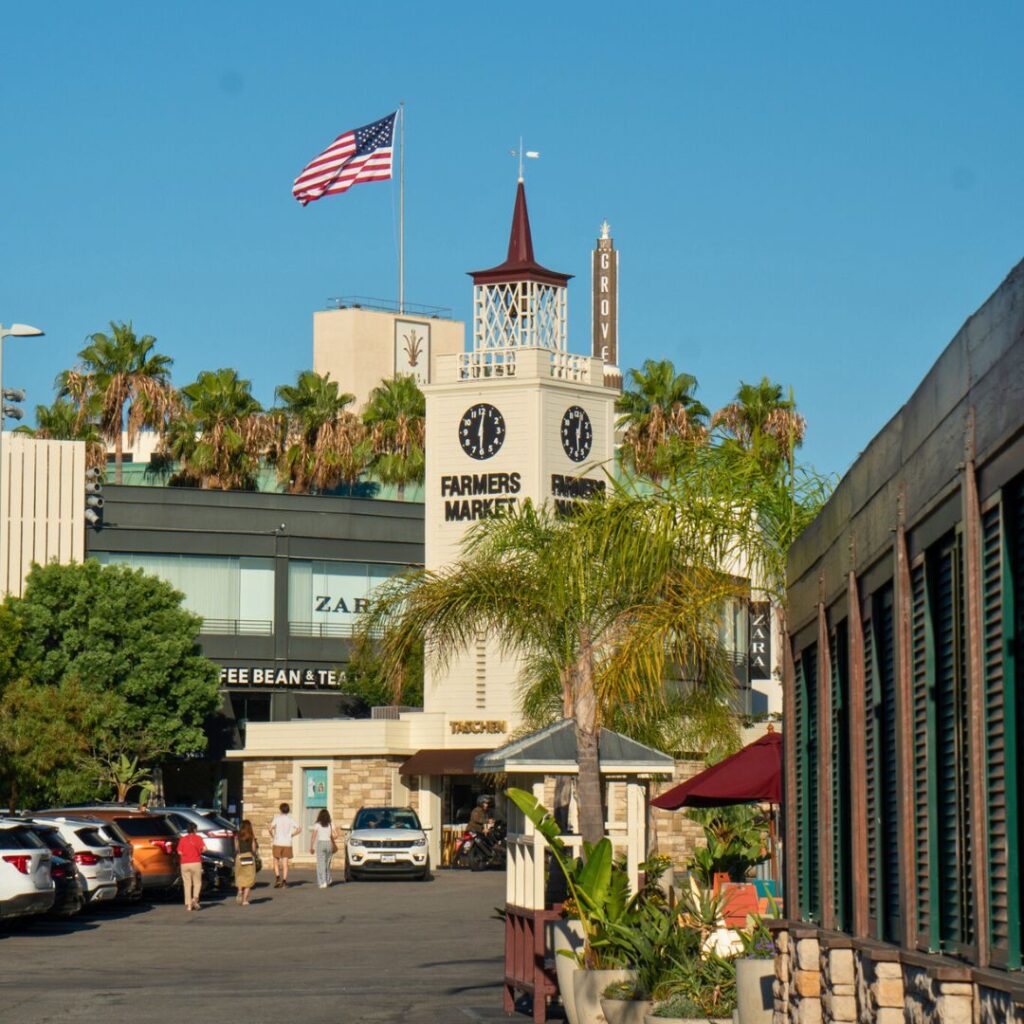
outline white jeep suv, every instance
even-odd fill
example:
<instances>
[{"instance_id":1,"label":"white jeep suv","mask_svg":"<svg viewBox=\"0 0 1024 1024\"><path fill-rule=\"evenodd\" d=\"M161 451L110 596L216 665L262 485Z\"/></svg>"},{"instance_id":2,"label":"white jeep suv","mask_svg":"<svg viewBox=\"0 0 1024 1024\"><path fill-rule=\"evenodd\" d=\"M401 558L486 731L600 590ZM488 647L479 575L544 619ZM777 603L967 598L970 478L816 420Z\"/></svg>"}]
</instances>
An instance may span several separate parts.
<instances>
[{"instance_id":1,"label":"white jeep suv","mask_svg":"<svg viewBox=\"0 0 1024 1024\"><path fill-rule=\"evenodd\" d=\"M430 879L430 868L426 834L415 812L409 808L385 807L364 807L358 811L346 841L345 858L345 880L350 881L373 876L379 877L400 875L411 876L424 881Z\"/></svg>"}]
</instances>

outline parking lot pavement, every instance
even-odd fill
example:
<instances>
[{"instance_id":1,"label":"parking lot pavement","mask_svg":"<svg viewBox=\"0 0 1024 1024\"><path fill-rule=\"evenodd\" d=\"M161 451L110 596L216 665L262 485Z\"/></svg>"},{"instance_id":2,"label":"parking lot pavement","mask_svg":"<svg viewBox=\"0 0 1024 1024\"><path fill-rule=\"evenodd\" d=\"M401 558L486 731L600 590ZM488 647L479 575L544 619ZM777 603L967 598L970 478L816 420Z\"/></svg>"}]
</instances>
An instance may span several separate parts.
<instances>
[{"instance_id":1,"label":"parking lot pavement","mask_svg":"<svg viewBox=\"0 0 1024 1024\"><path fill-rule=\"evenodd\" d=\"M113 1024L190 1019L243 1020L258 1024L297 1020L305 1024L423 1024L509 1021L502 1012L503 924L493 916L504 897L504 873L438 872L432 882L381 881L341 884L319 891L311 871L294 871L288 890L274 890L270 871L263 870L249 907L237 906L232 895L206 903L199 913L187 913L178 901L93 911L65 923L35 917L22 925L0 929L0 1020L26 1024L94 1022Z\"/></svg>"}]
</instances>

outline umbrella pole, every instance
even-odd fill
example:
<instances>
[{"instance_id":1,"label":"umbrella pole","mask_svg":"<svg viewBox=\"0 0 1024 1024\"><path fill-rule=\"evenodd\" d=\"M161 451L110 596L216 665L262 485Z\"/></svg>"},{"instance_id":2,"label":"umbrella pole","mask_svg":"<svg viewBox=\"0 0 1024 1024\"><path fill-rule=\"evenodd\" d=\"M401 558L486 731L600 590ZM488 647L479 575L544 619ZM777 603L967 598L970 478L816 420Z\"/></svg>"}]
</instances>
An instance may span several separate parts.
<instances>
[{"instance_id":1,"label":"umbrella pole","mask_svg":"<svg viewBox=\"0 0 1024 1024\"><path fill-rule=\"evenodd\" d=\"M776 837L775 818L775 806L771 805L769 820L769 830L770 860L773 878L776 882L776 884L780 884L778 857Z\"/></svg>"}]
</instances>

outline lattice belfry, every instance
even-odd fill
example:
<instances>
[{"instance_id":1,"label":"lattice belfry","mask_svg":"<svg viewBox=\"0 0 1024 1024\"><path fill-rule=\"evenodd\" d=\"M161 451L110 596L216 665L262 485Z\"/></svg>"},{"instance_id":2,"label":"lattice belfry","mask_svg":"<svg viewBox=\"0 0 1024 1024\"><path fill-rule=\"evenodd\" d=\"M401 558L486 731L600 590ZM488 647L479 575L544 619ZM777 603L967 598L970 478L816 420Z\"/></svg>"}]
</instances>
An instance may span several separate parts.
<instances>
[{"instance_id":1,"label":"lattice belfry","mask_svg":"<svg viewBox=\"0 0 1024 1024\"><path fill-rule=\"evenodd\" d=\"M529 280L520 280L498 283L477 285L474 290L474 348L486 350L537 347L563 352L567 349L567 301L565 288Z\"/></svg>"}]
</instances>

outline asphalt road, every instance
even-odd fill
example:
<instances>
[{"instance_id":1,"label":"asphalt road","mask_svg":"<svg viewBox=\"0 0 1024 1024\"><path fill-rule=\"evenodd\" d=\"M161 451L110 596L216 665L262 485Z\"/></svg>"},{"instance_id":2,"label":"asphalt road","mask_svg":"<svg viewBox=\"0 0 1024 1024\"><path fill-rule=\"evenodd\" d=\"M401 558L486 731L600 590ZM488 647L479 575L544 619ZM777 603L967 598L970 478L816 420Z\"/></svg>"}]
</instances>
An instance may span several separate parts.
<instances>
[{"instance_id":1,"label":"asphalt road","mask_svg":"<svg viewBox=\"0 0 1024 1024\"><path fill-rule=\"evenodd\" d=\"M252 1024L363 1024L422 1024L508 1021L500 1009L504 926L492 916L504 896L504 873L438 872L431 883L388 881L341 884L319 891L311 872L295 871L288 890L273 890L265 869L248 908L236 905L233 896L209 901L200 912L187 913L177 901L92 911L66 922L35 918L22 925L0 928L0 1021L21 1024L88 1022L110 1024L189 1020L242 1021Z\"/></svg>"}]
</instances>

